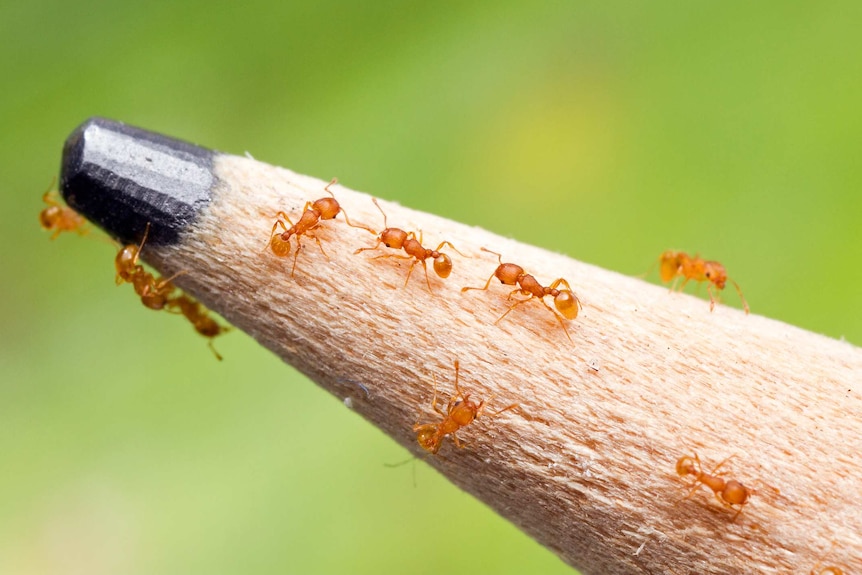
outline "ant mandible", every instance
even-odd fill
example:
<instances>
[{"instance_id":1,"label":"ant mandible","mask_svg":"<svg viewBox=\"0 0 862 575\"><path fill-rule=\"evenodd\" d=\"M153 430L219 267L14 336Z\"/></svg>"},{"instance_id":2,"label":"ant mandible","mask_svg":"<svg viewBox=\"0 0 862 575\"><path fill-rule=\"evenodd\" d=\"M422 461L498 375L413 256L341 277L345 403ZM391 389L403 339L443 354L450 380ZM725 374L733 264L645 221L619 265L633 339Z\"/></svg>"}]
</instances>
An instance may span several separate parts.
<instances>
[{"instance_id":1,"label":"ant mandible","mask_svg":"<svg viewBox=\"0 0 862 575\"><path fill-rule=\"evenodd\" d=\"M546 287L542 286L533 275L527 274L521 266L511 263L503 263L501 254L482 247L483 251L497 255L499 264L487 281L484 287L463 287L461 291L476 290L488 290L491 280L496 277L503 285L518 286L518 288L510 292L507 298L508 301L516 294L530 296L525 299L518 300L501 316L494 323L498 323L516 307L535 298L539 300L554 316L558 321L566 334L571 343L573 341L562 318L572 320L576 318L582 306L579 299L565 279L559 278ZM555 306L558 313L543 299L547 296L553 297ZM557 289L562 284L566 289Z\"/></svg>"},{"instance_id":2,"label":"ant mandible","mask_svg":"<svg viewBox=\"0 0 862 575\"><path fill-rule=\"evenodd\" d=\"M146 271L138 262L140 254L147 239L150 226L148 222L141 241L139 245L130 244L122 247L115 258L116 275L115 280L117 285L124 283L132 283L136 294L140 296L142 304L149 309L160 310L164 308L168 302L171 294L175 289L172 280L186 272L180 272L166 279L161 277L155 278L153 274Z\"/></svg>"},{"instance_id":3,"label":"ant mandible","mask_svg":"<svg viewBox=\"0 0 862 575\"><path fill-rule=\"evenodd\" d=\"M733 456L728 457L722 461L709 473L704 473L698 456L695 452L694 457L686 456L679 458L676 464L676 471L681 478L690 475L694 477L695 481L686 499L692 496L701 484L713 491L717 499L725 506L733 509L736 504L739 508L731 521L735 521L753 493L754 492L735 479L727 480L714 473Z\"/></svg>"},{"instance_id":4,"label":"ant mandible","mask_svg":"<svg viewBox=\"0 0 862 575\"><path fill-rule=\"evenodd\" d=\"M739 286L734 280L728 278L725 267L720 262L704 260L697 255L692 257L685 253L671 250L666 250L659 259L660 269L660 276L663 282L667 283L673 280L672 291L681 276L683 281L679 288L680 292L691 279L697 282L707 282L707 288L710 298L710 311L714 310L717 297L712 290L713 286L720 291L724 289L728 280L734 285L742 303L745 313L749 314L750 310Z\"/></svg>"},{"instance_id":5,"label":"ant mandible","mask_svg":"<svg viewBox=\"0 0 862 575\"><path fill-rule=\"evenodd\" d=\"M337 183L337 178L333 178L324 189L331 197L306 202L300 219L294 224L288 215L282 211L277 212L276 217L278 218L273 225L268 246L277 257L287 257L291 250L290 239L294 236L297 246L291 271L291 276L294 275L298 255L303 246L299 237L304 235L314 239L324 256L328 257L319 239L312 232L319 226L321 221L334 219L339 213L343 213L346 223L352 227L363 229L373 234L373 230L364 226L352 224L346 213L335 198L329 187ZM280 226L283 231L280 234L275 232ZM284 220L291 224L289 228Z\"/></svg>"},{"instance_id":6,"label":"ant mandible","mask_svg":"<svg viewBox=\"0 0 862 575\"><path fill-rule=\"evenodd\" d=\"M209 316L209 310L197 301L184 294L168 299L167 305L169 309L176 309L191 322L197 332L208 339L208 346L220 362L223 359L213 345L213 339L222 334L230 331L230 327L222 326Z\"/></svg>"},{"instance_id":7,"label":"ant mandible","mask_svg":"<svg viewBox=\"0 0 862 575\"><path fill-rule=\"evenodd\" d=\"M39 218L40 226L47 231L52 231L51 239L54 240L64 231L73 231L81 235L86 235L89 231L86 225L86 220L80 214L70 207L60 202L57 191L53 189L53 181L51 187L43 194L42 199L47 206L39 212Z\"/></svg>"},{"instance_id":8,"label":"ant mandible","mask_svg":"<svg viewBox=\"0 0 862 575\"><path fill-rule=\"evenodd\" d=\"M462 391L459 385L459 360L454 360L455 374L455 395L451 396L444 413L437 405L437 385L436 376L434 376L434 397L432 403L432 409L444 418L437 423L418 424L414 425L413 430L417 435L417 441L422 448L434 455L438 452L445 436L450 434L457 447L463 448L464 444L460 442L455 433L485 413L486 400L477 402L470 400L470 394ZM508 410L518 407L517 403L508 406L496 412L485 414L485 417L493 418Z\"/></svg>"},{"instance_id":9,"label":"ant mandible","mask_svg":"<svg viewBox=\"0 0 862 575\"><path fill-rule=\"evenodd\" d=\"M448 241L443 241L434 250L422 247L422 233L420 229L418 241L414 232L408 232L402 229L388 227L387 216L374 197L372 201L384 217L384 230L377 234L377 241L374 246L357 249L353 255L370 250L376 250L381 243L390 248L399 250L403 249L407 255L386 254L378 256L371 259L389 258L404 259L413 259L407 274L404 286L406 287L415 265L421 262L424 270L426 282L429 292L433 293L428 275L426 260L433 257L433 269L440 278L448 278L453 268L451 258L438 250L447 245L458 254L465 256Z\"/></svg>"}]
</instances>

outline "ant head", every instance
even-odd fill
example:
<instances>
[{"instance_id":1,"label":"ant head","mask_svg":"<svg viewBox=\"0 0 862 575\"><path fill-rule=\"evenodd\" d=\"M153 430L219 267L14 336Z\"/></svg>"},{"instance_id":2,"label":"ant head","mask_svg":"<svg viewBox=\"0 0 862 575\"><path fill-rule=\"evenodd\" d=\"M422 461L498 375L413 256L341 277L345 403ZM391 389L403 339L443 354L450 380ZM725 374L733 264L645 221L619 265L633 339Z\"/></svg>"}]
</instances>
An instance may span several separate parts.
<instances>
[{"instance_id":1,"label":"ant head","mask_svg":"<svg viewBox=\"0 0 862 575\"><path fill-rule=\"evenodd\" d=\"M571 320L576 318L578 315L580 306L580 302L577 296L570 290L560 290L558 294L554 299L556 309L566 318Z\"/></svg>"},{"instance_id":2,"label":"ant head","mask_svg":"<svg viewBox=\"0 0 862 575\"><path fill-rule=\"evenodd\" d=\"M133 277L133 273L139 254L139 249L137 245L126 245L118 252L115 258L115 265L118 276L118 283L122 283L120 279L127 281L131 281Z\"/></svg>"},{"instance_id":3,"label":"ant head","mask_svg":"<svg viewBox=\"0 0 862 575\"><path fill-rule=\"evenodd\" d=\"M320 214L319 219L326 220L335 218L341 210L341 208L337 200L333 197L331 198L321 198L315 201L311 206Z\"/></svg>"},{"instance_id":4,"label":"ant head","mask_svg":"<svg viewBox=\"0 0 862 575\"><path fill-rule=\"evenodd\" d=\"M684 456L679 458L676 464L676 471L680 476L693 475L697 474L696 464L700 463L693 458L688 456Z\"/></svg>"},{"instance_id":5,"label":"ant head","mask_svg":"<svg viewBox=\"0 0 862 575\"><path fill-rule=\"evenodd\" d=\"M502 263L496 268L495 275L504 285L516 285L521 277L525 275L524 269L518 265L510 263Z\"/></svg>"},{"instance_id":6,"label":"ant head","mask_svg":"<svg viewBox=\"0 0 862 575\"><path fill-rule=\"evenodd\" d=\"M409 234L405 231L397 228L385 228L380 234L380 240L386 247L396 249L401 249Z\"/></svg>"},{"instance_id":7,"label":"ant head","mask_svg":"<svg viewBox=\"0 0 862 575\"><path fill-rule=\"evenodd\" d=\"M40 211L39 218L40 224L43 229L51 229L60 218L63 209L58 205L51 205Z\"/></svg>"},{"instance_id":8,"label":"ant head","mask_svg":"<svg viewBox=\"0 0 862 575\"><path fill-rule=\"evenodd\" d=\"M418 426L417 433L417 440L420 446L428 452L436 454L440 447L440 443L436 427L432 424Z\"/></svg>"},{"instance_id":9,"label":"ant head","mask_svg":"<svg viewBox=\"0 0 862 575\"><path fill-rule=\"evenodd\" d=\"M445 279L450 276L453 266L452 261L448 255L440 253L439 256L434 259L433 265L434 269L438 276Z\"/></svg>"},{"instance_id":10,"label":"ant head","mask_svg":"<svg viewBox=\"0 0 862 575\"><path fill-rule=\"evenodd\" d=\"M725 267L718 262L712 261L704 262L704 268L703 273L706 278L719 289L724 289L728 278Z\"/></svg>"},{"instance_id":11,"label":"ant head","mask_svg":"<svg viewBox=\"0 0 862 575\"><path fill-rule=\"evenodd\" d=\"M669 250L664 252L660 258L660 276L663 282L671 281L677 274L680 267L680 262L679 253Z\"/></svg>"}]
</instances>

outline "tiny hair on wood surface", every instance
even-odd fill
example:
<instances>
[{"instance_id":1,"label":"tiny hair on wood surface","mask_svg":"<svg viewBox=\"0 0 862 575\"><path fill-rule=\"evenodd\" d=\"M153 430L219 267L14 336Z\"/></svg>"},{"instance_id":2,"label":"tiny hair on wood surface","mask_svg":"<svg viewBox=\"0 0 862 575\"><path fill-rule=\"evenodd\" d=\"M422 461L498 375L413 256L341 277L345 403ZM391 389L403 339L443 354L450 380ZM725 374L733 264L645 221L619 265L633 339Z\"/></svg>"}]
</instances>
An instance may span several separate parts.
<instances>
[{"instance_id":1,"label":"tiny hair on wood surface","mask_svg":"<svg viewBox=\"0 0 862 575\"><path fill-rule=\"evenodd\" d=\"M837 565L846 573L862 573L862 349L757 315L719 304L713 309L700 299L443 218L249 158L213 153L211 198L172 242L158 229L140 256L163 274L188 293L312 379L436 469L584 573L809 573L819 565ZM423 246L458 246L443 275L431 273L404 285L408 269L423 261L401 251L401 259L368 257L399 253L383 245L382 210L391 229L413 231ZM564 296L563 317L539 295L502 283L494 270L512 261L538 285L573 294ZM281 238L317 199L332 197L349 216L307 224L292 242L290 258ZM470 409L458 409L458 395L470 397Z\"/></svg>"}]
</instances>

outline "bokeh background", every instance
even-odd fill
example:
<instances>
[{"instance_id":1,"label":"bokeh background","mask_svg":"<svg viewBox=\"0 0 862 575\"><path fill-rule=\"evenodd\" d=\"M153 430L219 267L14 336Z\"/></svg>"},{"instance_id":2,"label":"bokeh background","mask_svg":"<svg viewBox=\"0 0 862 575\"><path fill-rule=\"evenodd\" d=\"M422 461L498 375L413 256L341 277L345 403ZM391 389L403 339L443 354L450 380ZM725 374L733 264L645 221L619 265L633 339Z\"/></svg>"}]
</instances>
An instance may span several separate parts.
<instances>
[{"instance_id":1,"label":"bokeh background","mask_svg":"<svg viewBox=\"0 0 862 575\"><path fill-rule=\"evenodd\" d=\"M862 344L862 68L862 3L848 2L383 2L116 2L0 1L0 274L0 573L572 573L560 560L422 464L385 468L407 456L403 449L239 332L217 341L226 361L219 363L186 323L145 309L113 282L113 247L70 235L52 241L37 226L40 197L58 171L62 141L87 116L101 115L321 177L338 176L346 185L633 275L645 272L665 248L682 249L723 261L757 313ZM723 299L739 308L732 288Z\"/></svg>"}]
</instances>

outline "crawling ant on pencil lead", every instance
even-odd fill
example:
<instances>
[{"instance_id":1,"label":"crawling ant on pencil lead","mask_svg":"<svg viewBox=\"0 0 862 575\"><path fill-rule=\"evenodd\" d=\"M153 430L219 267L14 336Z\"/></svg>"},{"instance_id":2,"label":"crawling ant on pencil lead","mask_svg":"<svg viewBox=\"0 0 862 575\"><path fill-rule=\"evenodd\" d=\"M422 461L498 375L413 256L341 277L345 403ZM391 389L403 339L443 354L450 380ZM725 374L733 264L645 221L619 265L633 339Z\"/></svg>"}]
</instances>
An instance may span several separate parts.
<instances>
[{"instance_id":1,"label":"crawling ant on pencil lead","mask_svg":"<svg viewBox=\"0 0 862 575\"><path fill-rule=\"evenodd\" d=\"M436 377L432 374L434 381L434 395L431 408L443 418L439 423L415 424L413 430L417 435L417 440L420 446L431 454L436 454L439 450L445 436L450 435L458 448L463 448L464 446L455 434L462 428L467 426L483 414L488 418L493 418L508 410L516 408L519 404L512 404L496 412L485 414L486 400L477 402L470 400L470 394L462 391L459 385L459 361L455 359L455 395L451 396L445 412L437 407L437 384Z\"/></svg>"},{"instance_id":2,"label":"crawling ant on pencil lead","mask_svg":"<svg viewBox=\"0 0 862 575\"><path fill-rule=\"evenodd\" d=\"M692 257L685 253L671 250L666 250L659 259L660 273L661 280L666 283L673 280L670 290L673 291L680 278L684 278L678 291L682 291L686 284L692 280L699 282L707 282L707 288L710 298L710 311L713 311L718 297L713 291L713 287L719 291L724 289L728 280L734 285L742 303L745 313L749 315L750 309L738 284L727 276L726 268L720 262L704 260L697 255Z\"/></svg>"},{"instance_id":3,"label":"crawling ant on pencil lead","mask_svg":"<svg viewBox=\"0 0 862 575\"><path fill-rule=\"evenodd\" d=\"M47 231L52 231L51 239L54 240L63 232L75 232L80 235L86 235L89 231L86 221L83 216L67 205L60 201L58 192L54 189L54 180L48 190L43 194L42 199L47 206L39 212L39 218L40 226Z\"/></svg>"},{"instance_id":4,"label":"crawling ant on pencil lead","mask_svg":"<svg viewBox=\"0 0 862 575\"><path fill-rule=\"evenodd\" d=\"M374 246L357 249L353 254L358 254L364 251L375 250L382 244L389 248L405 251L406 255L383 254L371 259L389 258L413 260L408 271L404 286L408 285L409 279L416 264L421 262L425 275L426 282L429 292L433 293L428 275L426 260L433 257L433 269L440 278L448 278L453 268L451 257L439 251L446 245L460 255L465 256L448 241L443 241L434 250L423 247L422 242L422 231L419 232L419 237L417 241L415 232L408 232L402 229L388 227L387 216L374 197L373 202L383 216L385 229L377 235L377 241Z\"/></svg>"},{"instance_id":5,"label":"crawling ant on pencil lead","mask_svg":"<svg viewBox=\"0 0 862 575\"><path fill-rule=\"evenodd\" d=\"M320 221L333 219L340 213L344 214L345 222L352 227L363 229L373 234L376 232L365 226L351 223L346 213L335 198L329 187L337 183L337 178L333 178L323 189L333 197L325 197L306 202L299 220L294 224L288 215L282 211L276 213L277 221L273 224L270 238L267 245L274 254L279 257L287 257L291 251L290 238L294 238L297 244L290 276L294 275L298 255L303 246L299 237L304 235L313 239L325 257L329 257L326 253L318 237L312 232L320 226ZM277 233L279 227L284 231Z\"/></svg>"},{"instance_id":6,"label":"crawling ant on pencil lead","mask_svg":"<svg viewBox=\"0 0 862 575\"><path fill-rule=\"evenodd\" d=\"M676 464L676 472L680 477L693 476L695 480L689 493L685 499L689 499L702 484L713 491L717 499L726 507L734 509L734 506L739 506L731 522L735 521L754 492L737 480L726 480L715 472L734 456L726 457L709 473L704 473L698 456L695 452L694 457L686 456L680 457Z\"/></svg>"},{"instance_id":7,"label":"crawling ant on pencil lead","mask_svg":"<svg viewBox=\"0 0 862 575\"><path fill-rule=\"evenodd\" d=\"M489 290L490 282L496 277L503 285L519 286L508 294L507 300L511 300L515 294L529 296L524 299L519 299L501 316L494 323L498 323L516 307L533 299L538 299L554 316L560 324L570 342L574 343L562 319L574 320L582 307L579 299L565 279L558 278L548 286L542 286L533 275L527 274L521 266L511 263L503 263L501 254L482 247L483 251L496 255L498 259L499 265L488 279L484 287L463 287L461 291L465 292L469 290ZM553 297L557 312L543 299L547 296ZM561 284L566 289L557 289Z\"/></svg>"}]
</instances>

